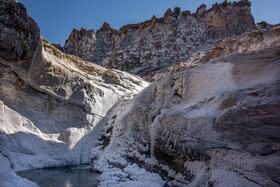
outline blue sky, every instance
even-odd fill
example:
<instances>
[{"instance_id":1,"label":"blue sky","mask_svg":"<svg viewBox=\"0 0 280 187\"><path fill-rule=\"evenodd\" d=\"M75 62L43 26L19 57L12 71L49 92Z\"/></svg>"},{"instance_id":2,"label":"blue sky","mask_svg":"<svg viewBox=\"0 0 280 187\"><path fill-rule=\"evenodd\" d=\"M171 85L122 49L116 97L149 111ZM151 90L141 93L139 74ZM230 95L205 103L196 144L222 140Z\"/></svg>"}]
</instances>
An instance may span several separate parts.
<instances>
[{"instance_id":1,"label":"blue sky","mask_svg":"<svg viewBox=\"0 0 280 187\"><path fill-rule=\"evenodd\" d=\"M189 10L193 13L203 2L209 8L216 2L220 3L225 0L78 0L18 0L18 2L23 3L27 9L28 14L38 23L41 31L41 35L52 43L59 43L63 46L66 39L67 39L73 28L79 29L82 27L84 28L98 30L106 20L113 28L118 29L127 24L132 24L144 21L151 18L154 14L157 17L162 17L168 8L180 7L182 11ZM273 24L280 23L280 13L279 9L280 5L280 0L251 0L252 4L252 13L257 23L263 20Z\"/></svg>"}]
</instances>

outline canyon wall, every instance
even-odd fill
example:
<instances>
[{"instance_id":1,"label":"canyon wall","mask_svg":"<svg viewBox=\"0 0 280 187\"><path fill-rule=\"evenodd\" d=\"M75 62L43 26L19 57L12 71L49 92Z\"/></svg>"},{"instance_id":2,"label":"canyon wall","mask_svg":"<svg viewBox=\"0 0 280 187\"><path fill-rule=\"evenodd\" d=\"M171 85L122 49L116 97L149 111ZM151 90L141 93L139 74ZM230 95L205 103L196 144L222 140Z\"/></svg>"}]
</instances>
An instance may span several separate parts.
<instances>
[{"instance_id":1,"label":"canyon wall","mask_svg":"<svg viewBox=\"0 0 280 187\"><path fill-rule=\"evenodd\" d=\"M75 165L83 163L90 163L91 156L89 148L99 139L93 134L88 144L86 138L93 128L102 126L101 121L112 106L123 99L130 99L149 84L137 76L116 70L109 70L98 65L84 61L74 56L65 54L52 45L45 39L40 37L40 31L35 21L26 14L26 10L23 5L12 0L0 0L0 80L0 157L6 159L6 163L0 166L0 170L8 168L15 171L32 168L71 165Z\"/></svg>"},{"instance_id":2,"label":"canyon wall","mask_svg":"<svg viewBox=\"0 0 280 187\"><path fill-rule=\"evenodd\" d=\"M251 2L244 0L239 2L229 3L225 2L220 4L214 4L211 8L207 10L205 5L201 5L193 15L188 11L181 12L180 8L175 8L174 11L168 9L162 18L157 19L154 15L150 20L137 24L127 25L121 28L119 31L112 29L108 23L104 23L103 27L95 33L93 30L82 29L78 30L74 29L65 43L64 50L79 57L88 61L96 63L109 68L114 68L129 72L145 77L151 72L187 60L189 56L201 50L205 50L213 45L215 40L227 38L233 36L256 29L254 19L251 14Z\"/></svg>"},{"instance_id":3,"label":"canyon wall","mask_svg":"<svg viewBox=\"0 0 280 187\"><path fill-rule=\"evenodd\" d=\"M279 124L280 116L280 82L279 78L280 72L280 44L278 46L250 52L239 53L212 60L190 69L168 74L164 77L159 77L145 90L128 102L119 104L108 118L110 123L106 124L104 136L109 134L110 142L95 162L94 168L102 172L102 176L110 175L113 180L105 181L100 182L112 184L119 182L113 179L121 175L129 175L133 177L138 174L130 174L127 170L134 164L151 172L155 172L170 186L279 186L280 158L280 146L279 142L280 128ZM117 167L122 169L118 171L111 169ZM162 185L162 181L157 179L158 185Z\"/></svg>"},{"instance_id":4,"label":"canyon wall","mask_svg":"<svg viewBox=\"0 0 280 187\"><path fill-rule=\"evenodd\" d=\"M208 11L203 4L194 15L177 9L173 11L168 10L163 18L155 18L140 24L125 26L117 32L106 23L96 33L92 30L73 31L68 42L68 49L85 59L98 62L109 69L63 52L67 47L59 49L40 36L40 31L34 20L27 15L24 6L11 0L0 0L0 186L35 186L37 185L16 175L15 171L36 168L68 166L83 164L92 164L93 168L101 172L100 186L243 186L279 186L280 144L279 112L280 36L280 27L265 26L262 30L249 31L256 28L250 12L250 3L246 1L216 4ZM154 81L151 85L139 77L119 70L111 69L115 67L144 76L159 69L166 70L153 77ZM161 69L169 65L171 69Z\"/></svg>"}]
</instances>

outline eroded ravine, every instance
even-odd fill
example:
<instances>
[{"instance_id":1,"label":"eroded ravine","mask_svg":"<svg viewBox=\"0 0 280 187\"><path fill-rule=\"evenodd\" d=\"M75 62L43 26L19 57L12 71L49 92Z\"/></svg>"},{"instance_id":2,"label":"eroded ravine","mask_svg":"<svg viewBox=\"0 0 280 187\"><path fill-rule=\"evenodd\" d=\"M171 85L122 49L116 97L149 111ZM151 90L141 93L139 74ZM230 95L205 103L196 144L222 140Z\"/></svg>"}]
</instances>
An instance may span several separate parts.
<instances>
[{"instance_id":1,"label":"eroded ravine","mask_svg":"<svg viewBox=\"0 0 280 187\"><path fill-rule=\"evenodd\" d=\"M113 185L133 186L138 185L165 186L229 186L234 185L257 186L279 186L279 119L279 90L280 58L279 54L280 38L279 26L249 32L224 40L220 40L204 51L185 57L187 61L159 71L154 82L150 84L139 77L119 70L105 68L83 60L75 56L64 53L41 37L37 24L27 14L22 4L9 0L0 0L1 8L1 15L6 17L6 22L0 20L1 25L5 29L0 35L0 186L35 186L37 185L18 176L15 172L30 169L53 167L73 166L87 164L100 173L98 180L100 186ZM212 10L205 12L203 5L196 14L210 14ZM243 1L233 5L245 5L248 12L248 1ZM174 13L169 11L165 19L174 18ZM189 19L195 15L186 15ZM234 4L224 4L229 7ZM127 31L135 29L128 27Z\"/></svg>"}]
</instances>

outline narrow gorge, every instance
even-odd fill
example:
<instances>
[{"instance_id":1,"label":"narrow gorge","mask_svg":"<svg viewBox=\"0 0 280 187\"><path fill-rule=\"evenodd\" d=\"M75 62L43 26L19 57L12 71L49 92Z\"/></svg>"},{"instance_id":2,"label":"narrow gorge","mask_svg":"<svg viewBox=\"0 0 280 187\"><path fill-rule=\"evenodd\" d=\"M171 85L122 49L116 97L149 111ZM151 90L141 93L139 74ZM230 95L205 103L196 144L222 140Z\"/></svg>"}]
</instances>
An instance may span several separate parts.
<instances>
[{"instance_id":1,"label":"narrow gorge","mask_svg":"<svg viewBox=\"0 0 280 187\"><path fill-rule=\"evenodd\" d=\"M0 0L0 187L19 186L39 186L35 182L21 177L18 172L31 169L73 167L86 165L99 174L98 186L225 186L280 186L280 26L263 22L256 24L251 13L251 2L245 1L216 3L209 10L205 5L201 5L196 12L182 11L178 8L167 10L162 18L153 17L145 22L124 26L118 30L113 29L107 22L96 32L92 29L73 30L63 47L53 44L41 36L37 23L27 15L25 6L12 0Z\"/></svg>"}]
</instances>

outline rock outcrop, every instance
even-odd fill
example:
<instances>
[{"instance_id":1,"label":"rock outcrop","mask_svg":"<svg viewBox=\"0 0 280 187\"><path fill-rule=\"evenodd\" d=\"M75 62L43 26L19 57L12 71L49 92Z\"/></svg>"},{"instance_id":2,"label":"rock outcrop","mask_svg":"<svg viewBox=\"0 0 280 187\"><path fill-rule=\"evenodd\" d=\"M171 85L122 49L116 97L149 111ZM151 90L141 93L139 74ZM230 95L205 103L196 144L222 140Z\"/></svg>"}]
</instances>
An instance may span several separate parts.
<instances>
[{"instance_id":1,"label":"rock outcrop","mask_svg":"<svg viewBox=\"0 0 280 187\"><path fill-rule=\"evenodd\" d=\"M27 15L24 6L11 0L0 0L0 26L1 30L0 35L0 138L0 157L6 158L7 163L0 166L0 176L2 180L2 166L14 171L32 168L71 165L91 162L91 153L90 149L98 140L98 129L101 125L103 118L111 107L121 100L131 98L149 84L137 76L116 70L105 68L64 53L52 45L46 40L40 37L40 31L34 20ZM97 130L91 132L93 128Z\"/></svg>"},{"instance_id":2,"label":"rock outcrop","mask_svg":"<svg viewBox=\"0 0 280 187\"><path fill-rule=\"evenodd\" d=\"M154 81L156 77L166 76L168 74L189 69L193 67L210 61L214 59L223 57L234 54L243 53L241 52L253 53L259 50L271 47L275 47L280 45L280 26L275 25L266 29L255 30L251 32L247 32L234 37L222 40L217 40L214 45L210 49L196 53L191 56L185 61L153 72L144 78L149 81Z\"/></svg>"},{"instance_id":3,"label":"rock outcrop","mask_svg":"<svg viewBox=\"0 0 280 187\"><path fill-rule=\"evenodd\" d=\"M21 4L17 4L11 1L5 0L1 0L0 15L1 15L0 22L0 52L1 58L3 58L2 62L7 61L14 61L14 65L21 69L21 73L27 72L31 65L34 60L34 55L41 44L37 41L40 39L40 32L39 28L33 19L29 17L26 13L25 7Z\"/></svg>"},{"instance_id":4,"label":"rock outcrop","mask_svg":"<svg viewBox=\"0 0 280 187\"><path fill-rule=\"evenodd\" d=\"M270 24L264 21L262 21L256 24L258 29L267 29L280 26L280 23L276 24Z\"/></svg>"},{"instance_id":5,"label":"rock outcrop","mask_svg":"<svg viewBox=\"0 0 280 187\"><path fill-rule=\"evenodd\" d=\"M189 56L197 52L208 48L213 45L215 40L222 39L256 29L256 26L250 10L250 1L244 0L239 2L215 4L207 11L205 5L201 5L197 10L197 12L192 14L188 11L181 12L179 8L173 9L175 11L167 10L164 17L158 19L154 16L149 20L142 23L124 26L118 31L111 28L108 23L104 23L103 27L95 33L91 30L82 29L78 32L75 28L70 35L69 39L65 43L64 49L68 52L88 61L96 63L109 68L111 67L139 75L143 77L147 76L150 72L181 62L186 61Z\"/></svg>"},{"instance_id":6,"label":"rock outcrop","mask_svg":"<svg viewBox=\"0 0 280 187\"><path fill-rule=\"evenodd\" d=\"M107 23L95 34L93 30L73 31L67 43L68 47L84 58L93 59L108 67L108 69L66 53L40 36L40 31L34 20L27 15L24 6L11 0L0 0L0 168L0 186L35 186L37 185L16 175L15 171L36 168L92 164L93 168L101 172L100 185L109 186L246 186L279 186L280 160L280 103L280 53L279 27L275 26L260 30L242 33L256 28L250 12L250 3L245 0L240 2L216 4L209 10L203 5L193 14L182 12L177 7L174 11L168 10L162 19L155 18L140 24L126 26L118 31L111 28ZM158 74L151 85L139 77L111 68L118 67L144 76L148 73L180 61L184 62ZM202 53L194 53L203 49ZM231 38L226 37L241 34ZM163 62L157 63L159 59Z\"/></svg>"},{"instance_id":7,"label":"rock outcrop","mask_svg":"<svg viewBox=\"0 0 280 187\"><path fill-rule=\"evenodd\" d=\"M108 116L110 122L105 129L104 134L111 133L110 142L93 166L104 173L101 175L119 176L121 172L112 171L111 167L118 166L125 176L127 167L131 167L131 163L136 163L140 167L158 173L169 186L247 186L276 186L280 184L279 175L280 169L279 165L280 161L280 128L279 124L280 118L280 82L279 78L280 72L280 46L249 53L244 52L217 59L188 70L170 74L165 77L156 79L151 85L132 100L126 103L119 104L115 109L112 116ZM111 181L112 185L117 181ZM160 186L162 181L158 180Z\"/></svg>"}]
</instances>

